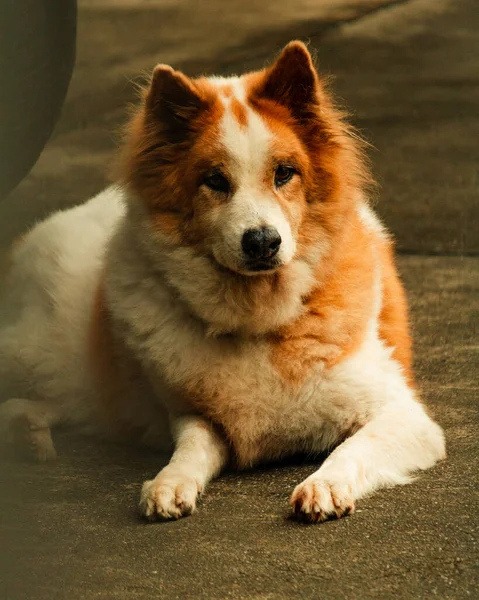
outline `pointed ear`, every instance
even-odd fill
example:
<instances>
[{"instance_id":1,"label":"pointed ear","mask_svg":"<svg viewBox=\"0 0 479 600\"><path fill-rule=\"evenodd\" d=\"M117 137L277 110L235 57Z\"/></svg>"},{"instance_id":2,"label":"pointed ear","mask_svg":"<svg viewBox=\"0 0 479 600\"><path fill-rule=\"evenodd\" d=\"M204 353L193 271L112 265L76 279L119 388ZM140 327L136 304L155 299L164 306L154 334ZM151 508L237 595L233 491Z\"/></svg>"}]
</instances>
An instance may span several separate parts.
<instances>
[{"instance_id":1,"label":"pointed ear","mask_svg":"<svg viewBox=\"0 0 479 600\"><path fill-rule=\"evenodd\" d=\"M284 47L279 57L273 65L267 69L259 89L259 96L272 100L287 107L292 113L294 117L302 121L311 116L313 107L318 105L318 77L311 56L304 43L297 41L293 41Z\"/></svg>"},{"instance_id":2,"label":"pointed ear","mask_svg":"<svg viewBox=\"0 0 479 600\"><path fill-rule=\"evenodd\" d=\"M146 97L146 105L149 112L155 117L161 121L166 131L173 131L184 128L188 129L189 122L203 110L207 107L207 102L201 96L193 81L181 72L174 70L171 66L159 64L154 68L151 85Z\"/></svg>"}]
</instances>

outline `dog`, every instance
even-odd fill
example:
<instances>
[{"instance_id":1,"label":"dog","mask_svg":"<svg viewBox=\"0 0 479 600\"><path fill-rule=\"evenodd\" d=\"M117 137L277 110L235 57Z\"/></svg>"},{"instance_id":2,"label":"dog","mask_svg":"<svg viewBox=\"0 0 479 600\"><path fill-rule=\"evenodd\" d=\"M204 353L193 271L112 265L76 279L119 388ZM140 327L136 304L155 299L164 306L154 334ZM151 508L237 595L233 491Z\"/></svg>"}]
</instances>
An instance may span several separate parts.
<instances>
[{"instance_id":1,"label":"dog","mask_svg":"<svg viewBox=\"0 0 479 600\"><path fill-rule=\"evenodd\" d=\"M306 46L298 40L287 45L270 67L238 77L191 78L165 64L157 66L126 129L116 184L81 206L59 212L36 226L12 249L10 274L4 291L0 339L1 435L6 442L25 445L39 461L55 458L50 427L62 424L87 424L102 433L164 449L174 445L170 463L142 487L139 511L148 519L175 519L191 514L204 487L228 465L241 469L296 453L329 453L319 469L295 487L291 497L292 513L312 523L351 514L357 500L379 488L408 482L413 471L429 468L445 456L444 434L419 401L411 366L411 346L405 294L395 266L392 239L367 200L372 180L364 159L363 144L333 100Z\"/></svg>"}]
</instances>

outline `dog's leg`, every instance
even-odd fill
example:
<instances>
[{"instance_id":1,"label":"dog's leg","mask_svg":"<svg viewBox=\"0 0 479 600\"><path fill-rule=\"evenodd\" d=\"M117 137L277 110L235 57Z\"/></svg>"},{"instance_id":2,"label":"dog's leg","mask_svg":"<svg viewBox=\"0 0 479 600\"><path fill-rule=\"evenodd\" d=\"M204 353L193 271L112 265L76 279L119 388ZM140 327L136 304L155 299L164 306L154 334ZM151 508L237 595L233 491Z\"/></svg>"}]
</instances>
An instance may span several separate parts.
<instances>
[{"instance_id":1,"label":"dog's leg","mask_svg":"<svg viewBox=\"0 0 479 600\"><path fill-rule=\"evenodd\" d=\"M144 483L141 494L140 508L141 514L151 520L160 519L174 519L191 514L195 509L198 495L202 492L209 481L221 471L228 459L228 450L227 445L209 423L199 416L186 416L174 420L172 426L173 432L176 442L176 448L168 465L162 469L154 479Z\"/></svg>"},{"instance_id":2,"label":"dog's leg","mask_svg":"<svg viewBox=\"0 0 479 600\"><path fill-rule=\"evenodd\" d=\"M443 433L440 427L429 418L421 404L415 401L412 391L408 390L407 401L403 394L402 402L392 402L384 407L380 413L351 437L337 447L317 471L296 487L291 498L291 502L295 514L313 522L340 517L353 511L356 500L380 487L410 482L409 474L415 470L429 468L438 460L445 457L445 446Z\"/></svg>"},{"instance_id":3,"label":"dog's leg","mask_svg":"<svg viewBox=\"0 0 479 600\"><path fill-rule=\"evenodd\" d=\"M51 435L50 427L58 421L58 416L46 402L15 398L0 404L0 439L2 443L14 449L17 454L43 462L55 459L56 454Z\"/></svg>"}]
</instances>

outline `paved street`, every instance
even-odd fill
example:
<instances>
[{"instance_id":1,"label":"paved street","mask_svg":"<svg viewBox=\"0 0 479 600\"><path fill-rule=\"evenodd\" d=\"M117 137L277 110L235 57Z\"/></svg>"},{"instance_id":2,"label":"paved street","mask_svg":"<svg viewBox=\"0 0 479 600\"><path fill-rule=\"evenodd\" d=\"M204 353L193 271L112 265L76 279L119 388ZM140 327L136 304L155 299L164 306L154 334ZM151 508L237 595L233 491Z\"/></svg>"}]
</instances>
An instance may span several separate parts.
<instances>
[{"instance_id":1,"label":"paved street","mask_svg":"<svg viewBox=\"0 0 479 600\"><path fill-rule=\"evenodd\" d=\"M373 147L369 155L380 185L377 208L397 238L401 269L411 301L418 379L425 400L446 432L449 458L408 486L383 491L358 503L356 514L345 519L316 526L304 526L288 519L288 498L295 485L316 468L312 461L268 467L243 474L229 473L210 485L196 515L175 523L142 524L136 514L140 483L154 474L168 458L143 450L107 444L61 432L57 436L58 464L43 466L5 462L0 465L0 598L7 600L106 600L197 599L299 599L474 598L479 596L478 509L478 382L477 329L479 302L479 204L478 200L479 128L479 13L477 0L341 1L165 0L79 0L79 31L77 64L64 112L53 137L32 173L0 207L0 252L30 224L53 209L78 203L106 185L119 127L134 96L133 81L157 62L167 62L190 73L231 73L260 67L288 40L300 37L316 50L321 71L336 77L332 85Z\"/></svg>"}]
</instances>

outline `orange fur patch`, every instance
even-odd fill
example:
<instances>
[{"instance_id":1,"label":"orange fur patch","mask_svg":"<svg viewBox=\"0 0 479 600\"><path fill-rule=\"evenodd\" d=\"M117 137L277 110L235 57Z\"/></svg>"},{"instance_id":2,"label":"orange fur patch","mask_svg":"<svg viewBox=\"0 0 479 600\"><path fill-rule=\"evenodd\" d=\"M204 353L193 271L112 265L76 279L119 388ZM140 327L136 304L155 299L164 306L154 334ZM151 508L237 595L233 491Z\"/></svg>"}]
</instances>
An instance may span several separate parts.
<instances>
[{"instance_id":1,"label":"orange fur patch","mask_svg":"<svg viewBox=\"0 0 479 600\"><path fill-rule=\"evenodd\" d=\"M246 127L248 122L246 110L243 104L241 104L236 98L232 98L230 106L231 110L234 117L240 125L242 127Z\"/></svg>"},{"instance_id":2,"label":"orange fur patch","mask_svg":"<svg viewBox=\"0 0 479 600\"><path fill-rule=\"evenodd\" d=\"M392 243L384 243L381 251L382 281L382 307L379 319L379 335L389 347L393 348L393 358L399 362L408 380L410 386L413 386L412 351L412 345L409 328L407 301L404 289L399 277L394 260L394 253Z\"/></svg>"},{"instance_id":3,"label":"orange fur patch","mask_svg":"<svg viewBox=\"0 0 479 600\"><path fill-rule=\"evenodd\" d=\"M170 236L173 243L183 243L195 246L201 251L204 233L194 219L196 212L191 200L197 195L199 179L208 165L213 161L220 162L221 158L216 140L218 124L224 112L224 108L213 85L203 78L194 81L194 90L207 108L190 118L183 132L179 125L175 135L177 139L171 141L161 122L152 114L147 102L147 93L145 92L142 105L129 124L126 133L126 140L120 160L118 177L138 194L150 212L153 225ZM205 151L212 155L206 158Z\"/></svg>"},{"instance_id":4,"label":"orange fur patch","mask_svg":"<svg viewBox=\"0 0 479 600\"><path fill-rule=\"evenodd\" d=\"M220 87L218 91L222 95L226 98L230 98L232 96L233 92L233 86L230 84L225 84Z\"/></svg>"},{"instance_id":5,"label":"orange fur patch","mask_svg":"<svg viewBox=\"0 0 479 600\"><path fill-rule=\"evenodd\" d=\"M279 334L272 342L272 360L284 379L294 384L300 384L314 364L321 362L327 368L336 364L355 350L363 340L374 305L374 289L375 265L372 236L361 223L354 212L349 219L348 225L332 251L325 267L317 273L317 287L304 302L305 312L298 320Z\"/></svg>"}]
</instances>

